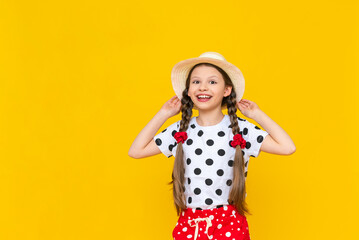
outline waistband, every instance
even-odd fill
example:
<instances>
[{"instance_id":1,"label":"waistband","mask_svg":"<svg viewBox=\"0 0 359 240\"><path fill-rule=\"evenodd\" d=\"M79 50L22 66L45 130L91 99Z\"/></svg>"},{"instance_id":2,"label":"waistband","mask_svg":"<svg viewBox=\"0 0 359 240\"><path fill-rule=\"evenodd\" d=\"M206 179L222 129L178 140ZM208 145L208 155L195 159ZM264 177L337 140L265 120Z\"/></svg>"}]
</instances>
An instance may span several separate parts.
<instances>
[{"instance_id":1,"label":"waistband","mask_svg":"<svg viewBox=\"0 0 359 240\"><path fill-rule=\"evenodd\" d=\"M221 208L225 205L217 205L213 208ZM198 207L194 209L198 210L211 210L209 209L204 209Z\"/></svg>"},{"instance_id":2,"label":"waistband","mask_svg":"<svg viewBox=\"0 0 359 240\"><path fill-rule=\"evenodd\" d=\"M209 216L216 213L221 215L222 214L227 212L228 211L233 212L233 210L237 211L236 210L235 206L230 204L226 204L222 205L217 205L214 207L209 209L195 208L187 208L182 211L181 214L183 216L185 215L192 218Z\"/></svg>"}]
</instances>

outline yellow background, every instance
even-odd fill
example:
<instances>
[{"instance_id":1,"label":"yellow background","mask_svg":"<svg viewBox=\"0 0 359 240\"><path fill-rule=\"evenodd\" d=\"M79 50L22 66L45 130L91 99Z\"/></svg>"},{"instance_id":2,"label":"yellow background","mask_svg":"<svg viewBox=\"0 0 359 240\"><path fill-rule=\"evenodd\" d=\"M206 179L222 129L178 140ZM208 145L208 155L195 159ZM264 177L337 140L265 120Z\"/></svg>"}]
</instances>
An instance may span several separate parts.
<instances>
[{"instance_id":1,"label":"yellow background","mask_svg":"<svg viewBox=\"0 0 359 240\"><path fill-rule=\"evenodd\" d=\"M247 180L248 204L253 215L247 217L251 236L253 240L338 239L358 239L359 189L358 126L358 49L358 4L356 0L320 1L190 1L7 1L0 3L0 239L109 239L131 240L136 239L170 239L177 220L169 184L174 158L166 158L163 154L143 159L133 159L126 155L135 137L168 99L174 95L170 79L171 68L179 61L198 56L205 51L216 51L241 69L246 81L246 89L243 97L253 101L289 134L296 145L296 152L288 157L263 153L257 158L251 158ZM177 115L167 121L160 130L181 118Z\"/></svg>"}]
</instances>

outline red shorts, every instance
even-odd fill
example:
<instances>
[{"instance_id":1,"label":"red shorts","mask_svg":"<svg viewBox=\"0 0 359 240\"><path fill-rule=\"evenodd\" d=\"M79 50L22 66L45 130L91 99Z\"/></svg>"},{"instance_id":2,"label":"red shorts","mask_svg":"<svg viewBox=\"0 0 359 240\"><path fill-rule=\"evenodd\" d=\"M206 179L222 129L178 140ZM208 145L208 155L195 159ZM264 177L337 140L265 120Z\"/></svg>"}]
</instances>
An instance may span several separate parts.
<instances>
[{"instance_id":1,"label":"red shorts","mask_svg":"<svg viewBox=\"0 0 359 240\"><path fill-rule=\"evenodd\" d=\"M245 216L239 214L239 213L233 205L225 205L219 208L198 210L193 208L188 208L181 213L172 234L174 240L186 240L190 239L197 240L208 240L206 239L219 240L225 239L232 240L250 240L248 224Z\"/></svg>"}]
</instances>

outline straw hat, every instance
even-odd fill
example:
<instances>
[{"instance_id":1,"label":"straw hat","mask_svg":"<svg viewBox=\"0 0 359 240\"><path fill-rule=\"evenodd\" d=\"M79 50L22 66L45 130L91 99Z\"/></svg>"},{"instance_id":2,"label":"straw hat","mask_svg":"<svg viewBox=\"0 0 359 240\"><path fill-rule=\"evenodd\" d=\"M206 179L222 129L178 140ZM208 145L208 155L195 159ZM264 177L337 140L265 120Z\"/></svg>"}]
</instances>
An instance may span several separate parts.
<instances>
[{"instance_id":1,"label":"straw hat","mask_svg":"<svg viewBox=\"0 0 359 240\"><path fill-rule=\"evenodd\" d=\"M171 74L171 79L174 90L179 99L182 99L182 93L185 89L186 80L188 76L190 69L195 65L199 63L205 62L213 64L219 67L225 71L228 75L232 81L233 87L236 93L236 99L238 103L243 97L245 86L245 82L242 73L239 68L225 60L225 58L220 54L216 52L204 52L199 57L187 59L179 62L173 67ZM226 104L222 108L226 108ZM195 110L197 108L194 106Z\"/></svg>"}]
</instances>

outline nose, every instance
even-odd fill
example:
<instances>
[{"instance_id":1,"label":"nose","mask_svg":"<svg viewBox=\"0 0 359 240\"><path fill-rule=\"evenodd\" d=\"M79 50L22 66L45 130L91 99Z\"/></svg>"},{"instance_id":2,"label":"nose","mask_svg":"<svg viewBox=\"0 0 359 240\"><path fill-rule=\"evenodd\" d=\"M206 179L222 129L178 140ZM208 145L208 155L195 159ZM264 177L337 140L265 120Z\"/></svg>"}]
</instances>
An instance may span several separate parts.
<instances>
[{"instance_id":1,"label":"nose","mask_svg":"<svg viewBox=\"0 0 359 240\"><path fill-rule=\"evenodd\" d=\"M207 84L204 82L202 82L199 87L199 89L203 91L203 90L207 90L208 88L207 89Z\"/></svg>"}]
</instances>

